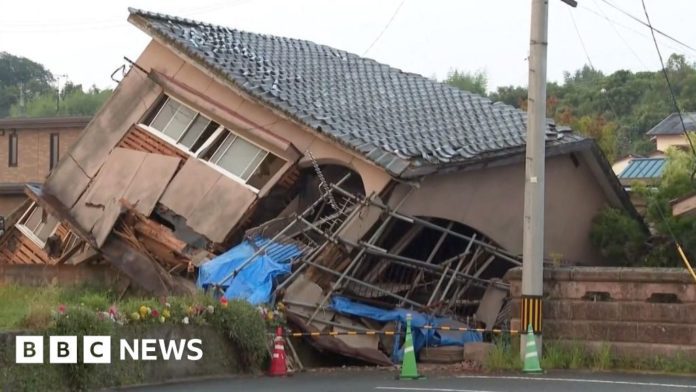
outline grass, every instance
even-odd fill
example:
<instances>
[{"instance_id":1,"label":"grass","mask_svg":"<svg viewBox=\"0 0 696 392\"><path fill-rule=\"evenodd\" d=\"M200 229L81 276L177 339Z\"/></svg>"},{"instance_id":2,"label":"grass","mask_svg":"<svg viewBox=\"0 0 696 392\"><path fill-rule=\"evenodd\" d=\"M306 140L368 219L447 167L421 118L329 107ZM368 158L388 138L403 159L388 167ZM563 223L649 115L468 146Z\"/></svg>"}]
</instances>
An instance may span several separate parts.
<instances>
[{"instance_id":1,"label":"grass","mask_svg":"<svg viewBox=\"0 0 696 392\"><path fill-rule=\"evenodd\" d=\"M94 311L106 311L113 305L120 309L137 309L142 305L148 306L152 308L161 308L162 304L152 297L127 296L119 301L115 292L99 287L85 285L58 287L59 286L32 287L16 285L0 285L0 331L17 330L39 330L47 327L51 320L51 313L57 310L58 306L62 304L69 308L81 307ZM173 305L178 304L202 303L207 304L212 300L202 294L191 297L173 297L167 300Z\"/></svg>"},{"instance_id":2,"label":"grass","mask_svg":"<svg viewBox=\"0 0 696 392\"><path fill-rule=\"evenodd\" d=\"M541 362L541 367L546 370L559 369L589 369L597 371L617 370L681 374L691 374L696 373L696 358L688 357L681 353L671 357L623 358L613 355L610 345L603 345L595 349L588 349L579 342L562 343L556 342L544 342L543 351ZM519 347L519 340L513 338L511 343L504 343L497 340L484 365L485 369L489 371L520 371L523 367Z\"/></svg>"},{"instance_id":3,"label":"grass","mask_svg":"<svg viewBox=\"0 0 696 392\"><path fill-rule=\"evenodd\" d=\"M17 286L18 285L8 285L4 286L0 286L0 313L0 330L12 330L24 328L23 321L32 313L37 313L40 311L46 310L58 303L60 290L55 287L47 287L41 288Z\"/></svg>"},{"instance_id":4,"label":"grass","mask_svg":"<svg viewBox=\"0 0 696 392\"><path fill-rule=\"evenodd\" d=\"M35 390L74 391L168 379L175 376L180 377L258 371L266 355L266 324L256 308L246 302L232 301L224 305L203 294L167 298L168 306L153 297L129 296L119 299L115 292L92 286L48 287L31 287L3 284L0 288L0 375L0 390L30 391ZM2 331L30 331L35 335L78 335L78 342L83 335L111 335L117 342L119 338L137 339L170 337L175 338L197 338L203 341L204 357L193 365L178 365L163 361L115 361L109 366L92 365L80 363L73 365L18 365L14 363L13 334ZM115 323L107 312L113 307L115 311ZM112 346L112 359L117 357L117 346Z\"/></svg>"}]
</instances>

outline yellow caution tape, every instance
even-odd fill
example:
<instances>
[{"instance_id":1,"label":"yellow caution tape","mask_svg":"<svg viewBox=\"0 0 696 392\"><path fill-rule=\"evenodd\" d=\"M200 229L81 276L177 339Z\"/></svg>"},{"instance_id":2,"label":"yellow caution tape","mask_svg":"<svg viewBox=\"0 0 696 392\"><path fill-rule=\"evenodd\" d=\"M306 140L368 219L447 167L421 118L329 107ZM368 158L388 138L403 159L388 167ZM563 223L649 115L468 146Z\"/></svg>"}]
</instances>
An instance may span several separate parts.
<instances>
[{"instance_id":1,"label":"yellow caution tape","mask_svg":"<svg viewBox=\"0 0 696 392\"><path fill-rule=\"evenodd\" d=\"M339 331L317 332L288 332L287 336L293 337L312 336L332 336L347 335L351 336L360 335L381 335L392 336L401 333L400 331L387 330L385 331L367 330L369 331ZM472 332L515 335L519 334L519 330L486 329L482 328L453 327L451 326L444 326L436 327L432 325L426 325L419 328L427 330L456 331L459 332Z\"/></svg>"}]
</instances>

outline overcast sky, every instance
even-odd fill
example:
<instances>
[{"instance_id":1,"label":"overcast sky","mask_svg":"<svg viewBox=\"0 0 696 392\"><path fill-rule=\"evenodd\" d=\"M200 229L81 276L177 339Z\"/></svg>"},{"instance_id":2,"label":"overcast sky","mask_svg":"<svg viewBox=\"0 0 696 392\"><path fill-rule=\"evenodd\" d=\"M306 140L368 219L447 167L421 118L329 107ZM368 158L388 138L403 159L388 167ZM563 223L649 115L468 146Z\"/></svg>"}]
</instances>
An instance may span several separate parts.
<instances>
[{"instance_id":1,"label":"overcast sky","mask_svg":"<svg viewBox=\"0 0 696 392\"><path fill-rule=\"evenodd\" d=\"M488 74L490 91L501 85L526 85L531 0L402 0L340 0L5 0L0 0L0 50L26 57L43 64L56 74L67 74L69 79L87 86L114 87L109 75L123 63L123 55L135 60L149 40L148 36L126 21L129 6L210 22L248 31L306 39L370 57L404 70L442 79L453 68L468 71L483 70ZM657 70L659 63L648 29L611 7L603 0L578 0L579 6L574 9L557 0L549 0L550 6L548 75L550 80L562 81L564 71L574 71L590 60L594 67L608 73L618 69ZM696 49L695 19L696 0L645 0L653 26ZM684 54L691 62L696 61L696 51L660 37L658 41L666 59L673 52ZM643 20L644 15L640 0L606 0Z\"/></svg>"}]
</instances>

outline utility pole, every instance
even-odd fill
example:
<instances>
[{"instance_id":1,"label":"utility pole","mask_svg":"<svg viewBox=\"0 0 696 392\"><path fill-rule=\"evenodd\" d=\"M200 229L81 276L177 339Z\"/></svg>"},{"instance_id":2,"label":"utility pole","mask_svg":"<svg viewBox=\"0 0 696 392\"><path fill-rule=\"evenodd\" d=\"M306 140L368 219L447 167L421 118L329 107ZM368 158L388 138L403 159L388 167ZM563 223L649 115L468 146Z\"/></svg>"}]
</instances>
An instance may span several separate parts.
<instances>
[{"instance_id":1,"label":"utility pole","mask_svg":"<svg viewBox=\"0 0 696 392\"><path fill-rule=\"evenodd\" d=\"M524 207L523 242L522 304L520 318L520 329L526 331L530 324L535 332L537 350L541 355L542 339L542 305L543 283L544 235L545 152L546 110L546 78L548 34L548 0L532 0L530 40L528 102ZM521 354L524 358L526 347L526 334L521 334ZM574 7L578 4L572 0L561 0Z\"/></svg>"}]
</instances>

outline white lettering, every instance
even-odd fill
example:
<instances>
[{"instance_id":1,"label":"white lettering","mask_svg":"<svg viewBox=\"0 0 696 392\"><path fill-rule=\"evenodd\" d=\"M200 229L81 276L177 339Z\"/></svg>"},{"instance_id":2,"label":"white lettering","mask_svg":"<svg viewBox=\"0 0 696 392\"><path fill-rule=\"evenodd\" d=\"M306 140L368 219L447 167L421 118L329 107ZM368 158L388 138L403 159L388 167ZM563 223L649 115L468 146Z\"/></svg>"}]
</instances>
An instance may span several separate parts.
<instances>
[{"instance_id":1,"label":"white lettering","mask_svg":"<svg viewBox=\"0 0 696 392\"><path fill-rule=\"evenodd\" d=\"M141 339L142 351L142 355L141 360L157 360L157 355L150 355L150 353L154 354L157 349L156 345L157 343L157 339Z\"/></svg>"},{"instance_id":2,"label":"white lettering","mask_svg":"<svg viewBox=\"0 0 696 392\"><path fill-rule=\"evenodd\" d=\"M187 359L192 361L196 361L201 359L203 355L202 346L202 341L199 339L192 339L187 342L187 347L190 352L193 352L197 354L195 355L189 355L188 354Z\"/></svg>"},{"instance_id":3,"label":"white lettering","mask_svg":"<svg viewBox=\"0 0 696 392\"><path fill-rule=\"evenodd\" d=\"M132 347L127 340L121 338L120 345L120 360L122 361L126 360L126 351L130 355L131 359L135 360L139 360L139 353L138 339L134 339Z\"/></svg>"},{"instance_id":4,"label":"white lettering","mask_svg":"<svg viewBox=\"0 0 696 392\"><path fill-rule=\"evenodd\" d=\"M169 360L173 352L174 359L181 361L184 350L186 346L186 340L183 339L179 340L179 344L175 341L171 341L166 342L162 338L159 341L160 350L162 354L162 358L165 360Z\"/></svg>"}]
</instances>

